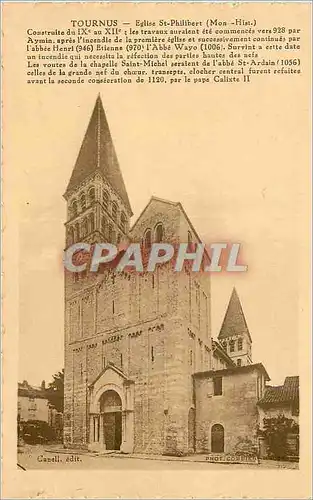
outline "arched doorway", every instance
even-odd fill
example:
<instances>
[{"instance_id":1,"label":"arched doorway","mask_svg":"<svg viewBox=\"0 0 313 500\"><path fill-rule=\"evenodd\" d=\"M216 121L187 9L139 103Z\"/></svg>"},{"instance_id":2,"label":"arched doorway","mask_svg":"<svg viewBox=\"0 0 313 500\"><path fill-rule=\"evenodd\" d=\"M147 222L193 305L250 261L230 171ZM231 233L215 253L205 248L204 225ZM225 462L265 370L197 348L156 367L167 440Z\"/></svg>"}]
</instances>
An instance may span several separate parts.
<instances>
[{"instance_id":1,"label":"arched doorway","mask_svg":"<svg viewBox=\"0 0 313 500\"><path fill-rule=\"evenodd\" d=\"M211 433L211 452L216 453L223 453L224 451L224 427L220 424L215 424L212 426Z\"/></svg>"},{"instance_id":2,"label":"arched doorway","mask_svg":"<svg viewBox=\"0 0 313 500\"><path fill-rule=\"evenodd\" d=\"M105 446L107 450L119 450L122 442L122 402L120 396L113 390L109 390L104 392L100 399L100 413L103 414L103 434Z\"/></svg>"},{"instance_id":3,"label":"arched doorway","mask_svg":"<svg viewBox=\"0 0 313 500\"><path fill-rule=\"evenodd\" d=\"M195 450L195 410L194 408L190 408L188 415L188 447L189 451L194 452Z\"/></svg>"}]
</instances>

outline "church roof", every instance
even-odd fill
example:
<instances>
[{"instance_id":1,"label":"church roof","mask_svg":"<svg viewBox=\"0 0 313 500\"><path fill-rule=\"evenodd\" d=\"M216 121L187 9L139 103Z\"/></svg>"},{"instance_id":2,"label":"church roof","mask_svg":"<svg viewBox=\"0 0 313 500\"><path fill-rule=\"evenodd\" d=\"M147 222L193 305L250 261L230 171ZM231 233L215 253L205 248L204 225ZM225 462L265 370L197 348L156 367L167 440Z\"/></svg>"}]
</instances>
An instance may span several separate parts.
<instances>
[{"instance_id":1,"label":"church roof","mask_svg":"<svg viewBox=\"0 0 313 500\"><path fill-rule=\"evenodd\" d=\"M93 381L93 382L89 384L89 388L92 388L95 384L102 376L107 370L112 370L116 372L116 373L127 381L130 382L132 382L132 380L128 379L128 378L124 372L113 363L111 362L109 362L102 370Z\"/></svg>"},{"instance_id":2,"label":"church roof","mask_svg":"<svg viewBox=\"0 0 313 500\"><path fill-rule=\"evenodd\" d=\"M217 356L215 357L220 357L222 358L227 362L228 366L236 366L234 362L228 355L224 348L216 341L213 340L212 342L213 350L213 355Z\"/></svg>"},{"instance_id":3,"label":"church roof","mask_svg":"<svg viewBox=\"0 0 313 500\"><path fill-rule=\"evenodd\" d=\"M254 363L254 364L239 366L235 366L217 370L212 370L194 373L193 376L196 378L210 378L216 376L220 376L237 375L241 373L252 372L256 370L262 372L265 377L265 380L269 381L270 378L263 364L261 363Z\"/></svg>"},{"instance_id":4,"label":"church roof","mask_svg":"<svg viewBox=\"0 0 313 500\"><path fill-rule=\"evenodd\" d=\"M283 404L299 404L299 376L290 376L285 378L284 385L280 386L267 386L263 398L257 403L261 406L267 406Z\"/></svg>"},{"instance_id":5,"label":"church roof","mask_svg":"<svg viewBox=\"0 0 313 500\"><path fill-rule=\"evenodd\" d=\"M236 335L247 334L251 343L252 341L245 318L241 304L237 292L234 287L232 293L223 322L218 338L220 340Z\"/></svg>"},{"instance_id":6,"label":"church roof","mask_svg":"<svg viewBox=\"0 0 313 500\"><path fill-rule=\"evenodd\" d=\"M23 383L18 383L18 396L21 397L32 397L38 399L47 399L47 391L41 387L37 387L29 385L25 380Z\"/></svg>"},{"instance_id":7,"label":"church roof","mask_svg":"<svg viewBox=\"0 0 313 500\"><path fill-rule=\"evenodd\" d=\"M131 214L132 212L129 200L121 172L112 139L107 120L100 95L98 95L78 156L65 194L77 187L83 180L93 174L97 171L103 174L104 177L120 197Z\"/></svg>"}]
</instances>

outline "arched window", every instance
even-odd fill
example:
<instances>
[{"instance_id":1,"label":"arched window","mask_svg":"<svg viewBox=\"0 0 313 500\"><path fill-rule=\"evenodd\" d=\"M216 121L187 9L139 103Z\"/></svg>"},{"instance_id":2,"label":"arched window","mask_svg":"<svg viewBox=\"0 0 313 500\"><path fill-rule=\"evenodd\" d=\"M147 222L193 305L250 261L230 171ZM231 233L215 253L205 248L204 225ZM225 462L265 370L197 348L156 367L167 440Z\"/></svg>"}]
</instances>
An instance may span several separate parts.
<instances>
[{"instance_id":1,"label":"arched window","mask_svg":"<svg viewBox=\"0 0 313 500\"><path fill-rule=\"evenodd\" d=\"M227 343L228 342L224 341L221 343L223 348L224 348L225 351L227 351Z\"/></svg>"},{"instance_id":2,"label":"arched window","mask_svg":"<svg viewBox=\"0 0 313 500\"><path fill-rule=\"evenodd\" d=\"M236 341L232 340L229 342L230 352L234 352L235 350L235 342Z\"/></svg>"},{"instance_id":3,"label":"arched window","mask_svg":"<svg viewBox=\"0 0 313 500\"><path fill-rule=\"evenodd\" d=\"M71 213L72 217L75 217L76 216L78 212L78 207L77 202L75 199L72 203L71 209Z\"/></svg>"},{"instance_id":4,"label":"arched window","mask_svg":"<svg viewBox=\"0 0 313 500\"><path fill-rule=\"evenodd\" d=\"M104 215L101 219L101 231L104 236L105 236L106 232L106 223Z\"/></svg>"},{"instance_id":5,"label":"arched window","mask_svg":"<svg viewBox=\"0 0 313 500\"><path fill-rule=\"evenodd\" d=\"M87 235L88 233L88 224L87 219L84 219L82 222L82 235L83 237Z\"/></svg>"},{"instance_id":6,"label":"arched window","mask_svg":"<svg viewBox=\"0 0 313 500\"><path fill-rule=\"evenodd\" d=\"M85 210L86 208L86 199L85 194L82 194L80 198L80 202L81 210Z\"/></svg>"},{"instance_id":7,"label":"arched window","mask_svg":"<svg viewBox=\"0 0 313 500\"><path fill-rule=\"evenodd\" d=\"M124 232L125 234L126 230L126 220L127 222L126 216L124 212L122 212L121 215L121 225L122 229Z\"/></svg>"},{"instance_id":8,"label":"arched window","mask_svg":"<svg viewBox=\"0 0 313 500\"><path fill-rule=\"evenodd\" d=\"M92 204L95 200L95 188L93 187L91 187L88 192L89 202L89 204Z\"/></svg>"},{"instance_id":9,"label":"arched window","mask_svg":"<svg viewBox=\"0 0 313 500\"><path fill-rule=\"evenodd\" d=\"M243 342L242 338L239 338L238 341L238 350L242 350L243 346Z\"/></svg>"},{"instance_id":10,"label":"arched window","mask_svg":"<svg viewBox=\"0 0 313 500\"><path fill-rule=\"evenodd\" d=\"M163 241L164 234L163 225L164 224L160 223L156 226L155 231L155 242L158 243L159 243Z\"/></svg>"},{"instance_id":11,"label":"arched window","mask_svg":"<svg viewBox=\"0 0 313 500\"><path fill-rule=\"evenodd\" d=\"M149 249L151 248L152 238L151 230L149 229L147 229L144 235L144 242L143 240L144 247L145 249Z\"/></svg>"},{"instance_id":12,"label":"arched window","mask_svg":"<svg viewBox=\"0 0 313 500\"><path fill-rule=\"evenodd\" d=\"M114 201L112 204L112 216L116 221L118 214L118 206L116 202Z\"/></svg>"},{"instance_id":13,"label":"arched window","mask_svg":"<svg viewBox=\"0 0 313 500\"><path fill-rule=\"evenodd\" d=\"M214 453L223 453L224 451L224 427L220 424L215 424L212 426L211 433L211 452Z\"/></svg>"},{"instance_id":14,"label":"arched window","mask_svg":"<svg viewBox=\"0 0 313 500\"><path fill-rule=\"evenodd\" d=\"M109 203L110 198L108 192L105 190L103 190L103 205L104 205L106 209L108 209Z\"/></svg>"},{"instance_id":15,"label":"arched window","mask_svg":"<svg viewBox=\"0 0 313 500\"><path fill-rule=\"evenodd\" d=\"M90 213L89 222L89 232L92 233L95 229L95 217L93 213L91 215Z\"/></svg>"},{"instance_id":16,"label":"arched window","mask_svg":"<svg viewBox=\"0 0 313 500\"><path fill-rule=\"evenodd\" d=\"M239 357L239 359L237 359L237 366L240 367L242 366L242 361Z\"/></svg>"}]
</instances>

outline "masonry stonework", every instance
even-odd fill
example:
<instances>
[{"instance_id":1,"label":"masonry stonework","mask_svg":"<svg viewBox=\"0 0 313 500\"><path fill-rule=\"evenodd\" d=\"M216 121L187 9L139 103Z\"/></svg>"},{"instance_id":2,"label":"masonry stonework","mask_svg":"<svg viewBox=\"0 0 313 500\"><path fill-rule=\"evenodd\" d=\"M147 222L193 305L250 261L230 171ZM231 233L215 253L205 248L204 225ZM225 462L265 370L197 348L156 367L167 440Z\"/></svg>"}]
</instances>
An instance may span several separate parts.
<instances>
[{"instance_id":1,"label":"masonry stonework","mask_svg":"<svg viewBox=\"0 0 313 500\"><path fill-rule=\"evenodd\" d=\"M212 339L211 326L211 298L210 275L201 268L201 272L192 272L190 263L186 263L181 272L176 272L171 263L156 266L155 272L118 272L108 266L101 266L98 272L65 273L65 377L64 446L97 450L119 450L123 452L178 455L212 451L212 430L215 424L216 435L213 440L222 439L221 450L232 452L243 438L254 442L258 416L257 403L268 377L262 365L252 365L251 339L237 293L233 293L219 338L224 345ZM188 252L194 252L201 240L180 203L153 197L134 224L130 228L131 208L100 97L98 96L65 196L68 206L66 226L66 247L76 242L84 241L91 244L104 241L119 245L120 256L128 242L140 242L144 256L148 255L152 242L188 243ZM222 380L221 395L214 395L214 378L218 375ZM237 342L235 351L230 347L233 340ZM209 264L209 256L205 253L205 261Z\"/></svg>"}]
</instances>

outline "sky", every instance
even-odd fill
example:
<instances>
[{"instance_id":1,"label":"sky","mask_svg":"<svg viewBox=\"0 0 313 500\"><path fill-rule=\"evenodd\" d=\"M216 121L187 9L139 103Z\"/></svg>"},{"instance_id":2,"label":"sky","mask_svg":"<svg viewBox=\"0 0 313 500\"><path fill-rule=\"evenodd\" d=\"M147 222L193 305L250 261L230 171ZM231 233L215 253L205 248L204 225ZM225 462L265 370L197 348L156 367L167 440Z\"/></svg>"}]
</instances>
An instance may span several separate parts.
<instances>
[{"instance_id":1,"label":"sky","mask_svg":"<svg viewBox=\"0 0 313 500\"><path fill-rule=\"evenodd\" d=\"M241 244L244 263L248 265L247 273L225 273L212 275L212 336L217 338L233 287L237 289L253 341L253 362L263 362L274 384L282 383L286 375L298 375L298 330L299 292L297 266L292 265L299 250L298 230L302 215L301 192L298 169L304 159L301 143L301 108L295 113L294 96L297 89L290 85L275 88L275 82L269 86L264 83L251 86L193 86L187 87L130 86L48 87L27 89L27 99L18 98L19 119L13 124L17 147L10 155L17 170L17 192L19 199L19 379L38 385L43 379L50 381L54 373L63 367L63 318L64 308L62 254L64 246L64 223L66 219L66 204L63 195L77 156L98 92L100 92L122 172L134 214L133 223L152 195L181 203L202 239L206 243L227 241ZM294 127L296 118L300 128Z\"/></svg>"}]
</instances>

